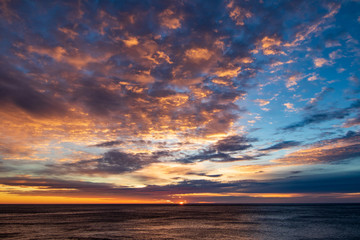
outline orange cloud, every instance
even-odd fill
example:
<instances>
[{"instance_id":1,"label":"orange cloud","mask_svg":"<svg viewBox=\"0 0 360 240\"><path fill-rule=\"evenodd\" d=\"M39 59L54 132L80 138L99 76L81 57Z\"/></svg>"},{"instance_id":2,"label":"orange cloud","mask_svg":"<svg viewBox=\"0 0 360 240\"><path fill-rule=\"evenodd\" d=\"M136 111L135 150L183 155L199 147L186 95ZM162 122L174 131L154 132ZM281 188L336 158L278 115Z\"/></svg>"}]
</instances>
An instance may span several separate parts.
<instances>
[{"instance_id":1,"label":"orange cloud","mask_svg":"<svg viewBox=\"0 0 360 240\"><path fill-rule=\"evenodd\" d=\"M290 164L316 164L332 162L341 161L346 159L350 159L356 156L360 153L360 136L353 136L335 139L334 140L322 141L307 148L296 151L286 155L283 157L273 161Z\"/></svg>"},{"instance_id":2,"label":"orange cloud","mask_svg":"<svg viewBox=\"0 0 360 240\"><path fill-rule=\"evenodd\" d=\"M107 53L103 55L103 56L99 58L95 58L91 56L86 54L70 53L64 48L60 46L58 46L54 48L50 48L35 46L28 46L27 49L29 53L35 53L43 55L46 55L54 59L59 62L63 62L76 67L80 69L84 67L88 64L90 63L103 61L109 58L111 54L112 53Z\"/></svg>"},{"instance_id":3,"label":"orange cloud","mask_svg":"<svg viewBox=\"0 0 360 240\"><path fill-rule=\"evenodd\" d=\"M319 27L327 21L327 19L331 18L337 14L338 13L341 6L340 4L338 5L334 5L330 7L330 12L324 16L319 20L312 25L309 26L305 29L297 33L294 41L285 45L286 46L290 47L298 45L299 43L307 39L309 37L308 36L321 30L321 27Z\"/></svg>"},{"instance_id":4,"label":"orange cloud","mask_svg":"<svg viewBox=\"0 0 360 240\"><path fill-rule=\"evenodd\" d=\"M65 34L67 37L73 40L74 40L79 34L71 29L67 28L58 28L58 30Z\"/></svg>"},{"instance_id":5,"label":"orange cloud","mask_svg":"<svg viewBox=\"0 0 360 240\"><path fill-rule=\"evenodd\" d=\"M270 102L270 101L262 99L257 99L253 101L258 104L260 105L258 106L265 106L269 104Z\"/></svg>"},{"instance_id":6,"label":"orange cloud","mask_svg":"<svg viewBox=\"0 0 360 240\"><path fill-rule=\"evenodd\" d=\"M238 7L240 6L235 6L235 1L231 0L226 6L229 12L229 14L230 18L234 21L236 25L243 26L246 19L251 18L253 14L248 10L244 8Z\"/></svg>"},{"instance_id":7,"label":"orange cloud","mask_svg":"<svg viewBox=\"0 0 360 240\"><path fill-rule=\"evenodd\" d=\"M272 47L275 46L279 46L281 45L281 41L280 40L275 38L271 38L267 36L265 36L261 41L261 46L263 49L267 49Z\"/></svg>"},{"instance_id":8,"label":"orange cloud","mask_svg":"<svg viewBox=\"0 0 360 240\"><path fill-rule=\"evenodd\" d=\"M291 103L284 103L283 105L289 110L294 110L294 105Z\"/></svg>"},{"instance_id":9,"label":"orange cloud","mask_svg":"<svg viewBox=\"0 0 360 240\"><path fill-rule=\"evenodd\" d=\"M321 67L325 65L329 65L330 64L326 59L322 58L315 58L314 60L314 64L316 68L317 68Z\"/></svg>"},{"instance_id":10,"label":"orange cloud","mask_svg":"<svg viewBox=\"0 0 360 240\"><path fill-rule=\"evenodd\" d=\"M276 37L272 37L266 36L257 42L257 48L252 51L252 53L257 54L260 50L265 55L273 55L280 54L285 55L285 52L281 51L280 49L283 45L282 41L278 38Z\"/></svg>"},{"instance_id":11,"label":"orange cloud","mask_svg":"<svg viewBox=\"0 0 360 240\"><path fill-rule=\"evenodd\" d=\"M128 37L127 39L123 40L122 40L127 47L130 47L138 45L139 43L138 39L135 37Z\"/></svg>"},{"instance_id":12,"label":"orange cloud","mask_svg":"<svg viewBox=\"0 0 360 240\"><path fill-rule=\"evenodd\" d=\"M169 29L177 29L181 27L181 20L184 19L180 16L176 16L174 12L172 10L168 9L166 9L166 10L161 13L160 13L159 17L160 19L161 25Z\"/></svg>"},{"instance_id":13,"label":"orange cloud","mask_svg":"<svg viewBox=\"0 0 360 240\"><path fill-rule=\"evenodd\" d=\"M194 49L189 49L185 52L185 56L191 60L196 62L204 60L209 60L212 55L212 54L208 49L202 48L192 48Z\"/></svg>"},{"instance_id":14,"label":"orange cloud","mask_svg":"<svg viewBox=\"0 0 360 240\"><path fill-rule=\"evenodd\" d=\"M286 85L287 88L290 88L297 85L299 81L303 79L305 77L300 74L295 74L291 76L287 79L285 86Z\"/></svg>"},{"instance_id":15,"label":"orange cloud","mask_svg":"<svg viewBox=\"0 0 360 240\"><path fill-rule=\"evenodd\" d=\"M2 0L0 3L0 7L1 13L0 17L3 18L7 21L11 23L12 21L16 19L17 20L21 18L7 5L12 1L8 0Z\"/></svg>"},{"instance_id":16,"label":"orange cloud","mask_svg":"<svg viewBox=\"0 0 360 240\"><path fill-rule=\"evenodd\" d=\"M235 77L240 73L241 67L234 67L230 69L220 69L216 71L215 70L215 75L217 75L219 77L231 78Z\"/></svg>"}]
</instances>

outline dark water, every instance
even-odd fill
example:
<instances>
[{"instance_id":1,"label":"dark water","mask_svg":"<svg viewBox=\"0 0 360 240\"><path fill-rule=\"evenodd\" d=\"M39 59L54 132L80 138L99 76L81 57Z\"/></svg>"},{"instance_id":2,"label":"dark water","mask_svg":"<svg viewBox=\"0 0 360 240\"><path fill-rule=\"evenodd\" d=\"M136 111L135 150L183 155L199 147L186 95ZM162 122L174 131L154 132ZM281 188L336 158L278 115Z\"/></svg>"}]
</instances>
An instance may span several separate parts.
<instances>
[{"instance_id":1,"label":"dark water","mask_svg":"<svg viewBox=\"0 0 360 240\"><path fill-rule=\"evenodd\" d=\"M360 239L360 205L352 204L342 205L199 205L195 206L157 205L0 205L0 239L277 239Z\"/></svg>"}]
</instances>

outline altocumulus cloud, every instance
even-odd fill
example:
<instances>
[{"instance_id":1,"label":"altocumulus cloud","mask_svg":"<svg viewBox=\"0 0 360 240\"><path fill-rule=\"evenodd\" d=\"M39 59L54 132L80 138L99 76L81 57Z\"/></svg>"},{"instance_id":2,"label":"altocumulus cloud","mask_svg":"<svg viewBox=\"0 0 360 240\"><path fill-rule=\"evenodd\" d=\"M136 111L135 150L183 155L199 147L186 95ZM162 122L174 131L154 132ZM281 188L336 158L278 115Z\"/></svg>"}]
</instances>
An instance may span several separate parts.
<instances>
[{"instance_id":1,"label":"altocumulus cloud","mask_svg":"<svg viewBox=\"0 0 360 240\"><path fill-rule=\"evenodd\" d=\"M359 177L348 169L358 170L356 160L359 156L359 115L360 103L357 95L359 88L359 36L357 11L360 7L358 1L235 1L231 0L159 1L81 1L3 1L0 5L0 164L2 186L12 186L6 190L8 194L40 196L104 196L115 199L149 199L161 201L165 199L183 197L176 194L199 194L196 201L226 199L246 193L309 193L313 192L338 193L359 191L354 184ZM200 198L211 192L214 197Z\"/></svg>"}]
</instances>

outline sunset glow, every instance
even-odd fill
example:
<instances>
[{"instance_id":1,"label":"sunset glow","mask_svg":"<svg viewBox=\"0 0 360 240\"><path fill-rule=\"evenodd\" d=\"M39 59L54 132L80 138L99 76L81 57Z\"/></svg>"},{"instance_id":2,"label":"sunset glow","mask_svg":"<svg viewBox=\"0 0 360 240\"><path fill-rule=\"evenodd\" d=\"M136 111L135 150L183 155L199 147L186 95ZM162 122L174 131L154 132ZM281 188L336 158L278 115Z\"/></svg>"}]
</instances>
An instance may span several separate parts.
<instances>
[{"instance_id":1,"label":"sunset glow","mask_svg":"<svg viewBox=\"0 0 360 240\"><path fill-rule=\"evenodd\" d=\"M354 1L186 1L16 1L0 0L0 204L9 203L153 203L182 204L197 203L247 203L360 202L360 1Z\"/></svg>"}]
</instances>

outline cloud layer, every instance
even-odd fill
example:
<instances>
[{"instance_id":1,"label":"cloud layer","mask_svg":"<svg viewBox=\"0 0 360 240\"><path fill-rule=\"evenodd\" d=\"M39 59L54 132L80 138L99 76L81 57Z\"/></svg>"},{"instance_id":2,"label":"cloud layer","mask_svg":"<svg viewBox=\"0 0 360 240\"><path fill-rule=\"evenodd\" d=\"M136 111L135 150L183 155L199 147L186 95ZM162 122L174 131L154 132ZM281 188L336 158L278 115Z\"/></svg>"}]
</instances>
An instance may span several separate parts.
<instances>
[{"instance_id":1,"label":"cloud layer","mask_svg":"<svg viewBox=\"0 0 360 240\"><path fill-rule=\"evenodd\" d=\"M182 198L197 202L234 201L247 198L251 201L275 201L277 195L283 202L300 195L302 200L311 199L311 195L331 197L335 202L345 195L355 202L359 190L350 183L359 177L353 172L359 169L359 118L360 114L359 85L359 23L356 9L360 9L357 1L324 1L313 3L306 1L236 1L230 0L202 1L174 1L1 1L0 8L0 167L2 189L0 194L4 199L43 196L107 198L114 201L164 202ZM339 184L327 185L322 189L320 185L330 179L339 180Z\"/></svg>"}]
</instances>

